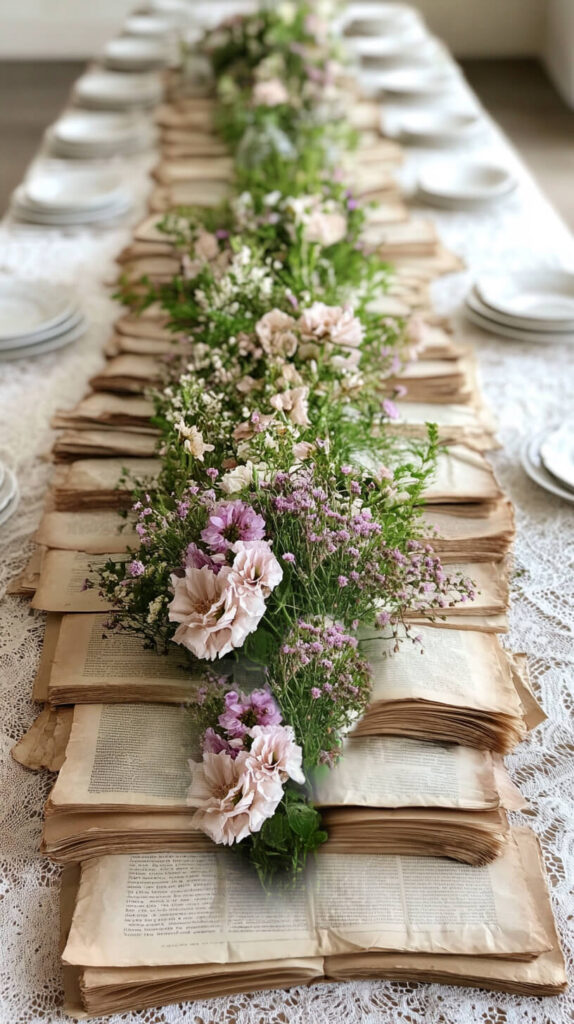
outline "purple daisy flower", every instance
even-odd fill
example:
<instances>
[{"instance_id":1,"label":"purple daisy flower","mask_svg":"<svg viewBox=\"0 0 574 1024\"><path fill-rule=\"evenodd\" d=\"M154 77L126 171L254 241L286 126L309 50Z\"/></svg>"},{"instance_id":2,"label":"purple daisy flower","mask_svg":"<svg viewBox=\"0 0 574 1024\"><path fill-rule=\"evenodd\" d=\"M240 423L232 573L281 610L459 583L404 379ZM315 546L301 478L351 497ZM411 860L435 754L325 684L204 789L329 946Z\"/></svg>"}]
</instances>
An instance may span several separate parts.
<instances>
[{"instance_id":1,"label":"purple daisy flower","mask_svg":"<svg viewBox=\"0 0 574 1024\"><path fill-rule=\"evenodd\" d=\"M201 533L201 539L213 552L224 553L238 541L256 541L263 540L265 535L265 522L262 516L256 513L252 507L240 500L219 502L213 509L209 516L207 525Z\"/></svg>"}]
</instances>

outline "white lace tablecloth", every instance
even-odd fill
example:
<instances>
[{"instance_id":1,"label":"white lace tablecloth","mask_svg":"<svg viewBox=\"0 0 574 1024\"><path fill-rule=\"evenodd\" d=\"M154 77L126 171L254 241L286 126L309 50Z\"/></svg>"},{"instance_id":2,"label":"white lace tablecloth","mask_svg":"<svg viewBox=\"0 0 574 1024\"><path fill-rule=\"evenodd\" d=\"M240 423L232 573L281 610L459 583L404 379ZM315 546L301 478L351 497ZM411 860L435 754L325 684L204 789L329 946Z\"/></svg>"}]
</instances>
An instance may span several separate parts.
<instances>
[{"instance_id":1,"label":"white lace tablecloth","mask_svg":"<svg viewBox=\"0 0 574 1024\"><path fill-rule=\"evenodd\" d=\"M528 480L518 461L521 439L572 411L574 345L529 345L490 338L465 326L476 341L484 391L499 420L503 450L493 456L499 478L516 506L518 531L509 645L529 655L531 672L548 718L507 761L512 775L531 804L532 812L514 816L540 834L552 886L553 906L571 968L574 957L574 937L567 932L574 915L574 904L568 880L574 878L574 740L572 720L572 616L574 533L572 506L545 493ZM40 1021L63 1022L57 942L59 870L38 854L43 803L53 779L26 771L10 759L9 750L38 713L29 696L42 640L43 616L31 613L26 600L6 598L0 606L2 841L0 857L1 1024L33 1024ZM42 457L51 447L50 418L55 409L72 405L84 394L87 380L102 363L101 349L117 311L104 284L114 277L113 258L128 238L128 228L98 234L37 231L5 223L0 226L0 271L25 280L41 279L74 286L90 320L89 333L70 349L25 363L0 364L0 457L16 470L23 493L18 513L0 532L0 591L31 553L30 536L40 518L50 468ZM386 1024L570 1024L574 1017L574 994L552 999L530 999L438 986L399 985L381 982L340 984L198 1002L121 1016L122 1022L153 1024ZM483 271L506 273L510 269L541 264L574 266L574 239L538 190L496 127L489 124L485 137L473 143L472 150L513 165L521 180L517 193L491 211L469 214L420 210L435 219L444 242L463 256L471 270L444 279L435 286L439 309L455 313L472 278ZM145 195L150 160L139 158L124 165L126 178L139 199ZM405 172L406 183L428 152L409 150ZM461 81L460 94L469 98Z\"/></svg>"}]
</instances>

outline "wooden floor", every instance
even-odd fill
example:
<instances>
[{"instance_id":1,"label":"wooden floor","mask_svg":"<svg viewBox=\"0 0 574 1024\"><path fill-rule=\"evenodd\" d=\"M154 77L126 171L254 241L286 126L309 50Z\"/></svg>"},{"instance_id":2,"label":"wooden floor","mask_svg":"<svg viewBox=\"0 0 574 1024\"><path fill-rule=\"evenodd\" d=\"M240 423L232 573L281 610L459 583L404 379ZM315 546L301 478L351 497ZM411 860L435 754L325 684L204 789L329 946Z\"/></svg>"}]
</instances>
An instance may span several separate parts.
<instances>
[{"instance_id":1,"label":"wooden floor","mask_svg":"<svg viewBox=\"0 0 574 1024\"><path fill-rule=\"evenodd\" d=\"M570 111L561 100L538 63L533 60L477 60L463 62L463 70L482 101L509 135L538 179L542 187L567 222L574 230L574 111ZM52 121L65 102L71 85L83 67L79 62L0 62L0 209L5 209L12 191L20 181L26 166L37 148L44 128Z\"/></svg>"}]
</instances>

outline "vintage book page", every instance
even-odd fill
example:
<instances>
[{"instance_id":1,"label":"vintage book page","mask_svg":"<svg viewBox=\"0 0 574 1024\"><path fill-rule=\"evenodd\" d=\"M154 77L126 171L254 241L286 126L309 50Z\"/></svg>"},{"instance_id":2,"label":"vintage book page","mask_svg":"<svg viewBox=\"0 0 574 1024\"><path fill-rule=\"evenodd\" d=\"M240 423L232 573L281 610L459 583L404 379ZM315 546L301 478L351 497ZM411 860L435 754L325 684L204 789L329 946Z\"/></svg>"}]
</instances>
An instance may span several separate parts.
<instances>
[{"instance_id":1,"label":"vintage book page","mask_svg":"<svg viewBox=\"0 0 574 1024\"><path fill-rule=\"evenodd\" d=\"M105 554L89 554L82 552L51 549L46 553L38 586L32 602L32 607L52 612L90 612L105 611L110 605L99 595L96 569L105 564L109 556ZM88 579L92 582L92 586L86 589L86 583Z\"/></svg>"},{"instance_id":2,"label":"vintage book page","mask_svg":"<svg viewBox=\"0 0 574 1024\"><path fill-rule=\"evenodd\" d=\"M124 807L187 809L185 799L191 780L188 759L199 760L198 740L190 709L165 705L94 705L76 706L64 765L50 797L50 807L56 810L86 809L103 810ZM314 787L314 801L320 805L379 807L437 807L476 810L496 808L500 801L491 752L453 745L427 743L399 737L366 737L346 740L341 761L332 769L319 770Z\"/></svg>"},{"instance_id":3,"label":"vintage book page","mask_svg":"<svg viewBox=\"0 0 574 1024\"><path fill-rule=\"evenodd\" d=\"M103 857L84 863L77 905L63 960L76 965L109 967L227 962L319 955L363 949L512 956L526 960L550 948L550 942L534 910L516 844L510 840L500 858L479 869L436 858L321 854L307 885L283 898L268 899L254 873L227 853L155 854Z\"/></svg>"},{"instance_id":4,"label":"vintage book page","mask_svg":"<svg viewBox=\"0 0 574 1024\"><path fill-rule=\"evenodd\" d=\"M103 699L98 695L103 693L106 700L157 700L179 703L189 699L194 681L193 668L183 649L174 644L166 655L144 648L141 639L132 634L115 631L104 632L106 617L101 615L67 615L62 618L60 633L53 661L50 683L50 701L53 702L53 691L60 695L59 703L68 703L81 700L93 703Z\"/></svg>"},{"instance_id":5,"label":"vintage book page","mask_svg":"<svg viewBox=\"0 0 574 1024\"><path fill-rule=\"evenodd\" d=\"M399 980L418 980L451 984L472 985L523 994L549 994L562 991L567 983L564 960L555 926L539 844L536 835L525 827L514 831L529 890L538 916L550 939L551 949L541 954L531 962L519 962L487 957L411 954L359 953L330 957L325 960L325 975L335 980L349 980L359 978L385 978Z\"/></svg>"},{"instance_id":6,"label":"vintage book page","mask_svg":"<svg viewBox=\"0 0 574 1024\"><path fill-rule=\"evenodd\" d=\"M93 554L104 553L121 553L129 547L134 548L139 547L139 538L133 527L133 521L121 516L116 512L104 510L70 512L54 511L45 512L34 538L37 543L44 544L48 547L76 551L82 551Z\"/></svg>"},{"instance_id":7,"label":"vintage book page","mask_svg":"<svg viewBox=\"0 0 574 1024\"><path fill-rule=\"evenodd\" d=\"M423 638L420 645L409 640L403 641L398 655L393 654L394 642L376 637L361 640L361 651L371 664L374 679L372 703L399 700L427 700L452 706L473 708L489 711L496 711L521 717L521 707L513 684L509 659L496 637L473 631L444 630L421 626L416 631Z\"/></svg>"}]
</instances>

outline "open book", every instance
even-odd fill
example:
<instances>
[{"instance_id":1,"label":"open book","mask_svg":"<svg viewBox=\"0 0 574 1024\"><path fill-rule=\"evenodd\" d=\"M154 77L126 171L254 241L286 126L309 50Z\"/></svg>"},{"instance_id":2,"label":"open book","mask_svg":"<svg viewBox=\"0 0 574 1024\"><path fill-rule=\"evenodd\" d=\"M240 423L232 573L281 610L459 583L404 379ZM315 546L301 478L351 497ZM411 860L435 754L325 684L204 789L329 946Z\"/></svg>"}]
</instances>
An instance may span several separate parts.
<instances>
[{"instance_id":1,"label":"open book","mask_svg":"<svg viewBox=\"0 0 574 1024\"><path fill-rule=\"evenodd\" d=\"M125 968L277 960L300 956L325 956L368 951L491 956L528 961L552 948L552 941L537 914L520 855L519 841L510 840L501 857L479 869L441 859L364 854L346 855L322 852L309 867L304 885L287 893L266 894L251 869L227 852L156 854L100 857L84 863L76 908L63 958L65 962L85 967Z\"/></svg>"},{"instance_id":2,"label":"open book","mask_svg":"<svg viewBox=\"0 0 574 1024\"><path fill-rule=\"evenodd\" d=\"M413 953L350 953L325 957L254 961L246 963L119 968L82 968L64 967L66 1010L71 1016L105 1015L190 1000L326 981L361 979L386 979L463 985L527 995L549 996L559 994L566 986L565 966L554 924L539 848L535 836L528 829L514 830L526 880L537 914L548 935L552 948L529 962L503 959L499 957ZM77 897L79 869L67 868L62 883L62 946L66 942Z\"/></svg>"},{"instance_id":3,"label":"open book","mask_svg":"<svg viewBox=\"0 0 574 1024\"><path fill-rule=\"evenodd\" d=\"M500 852L509 832L502 808L524 805L499 762L487 751L392 737L347 739L340 762L332 770L319 769L313 781L315 803L323 808L332 849L343 852L389 852L451 857L475 864L487 862ZM205 838L193 828L186 794L191 781L189 759L200 760L198 738L190 709L180 705L89 705L76 707L63 766L48 803L42 847L56 860L81 859L103 853L206 848Z\"/></svg>"}]
</instances>

